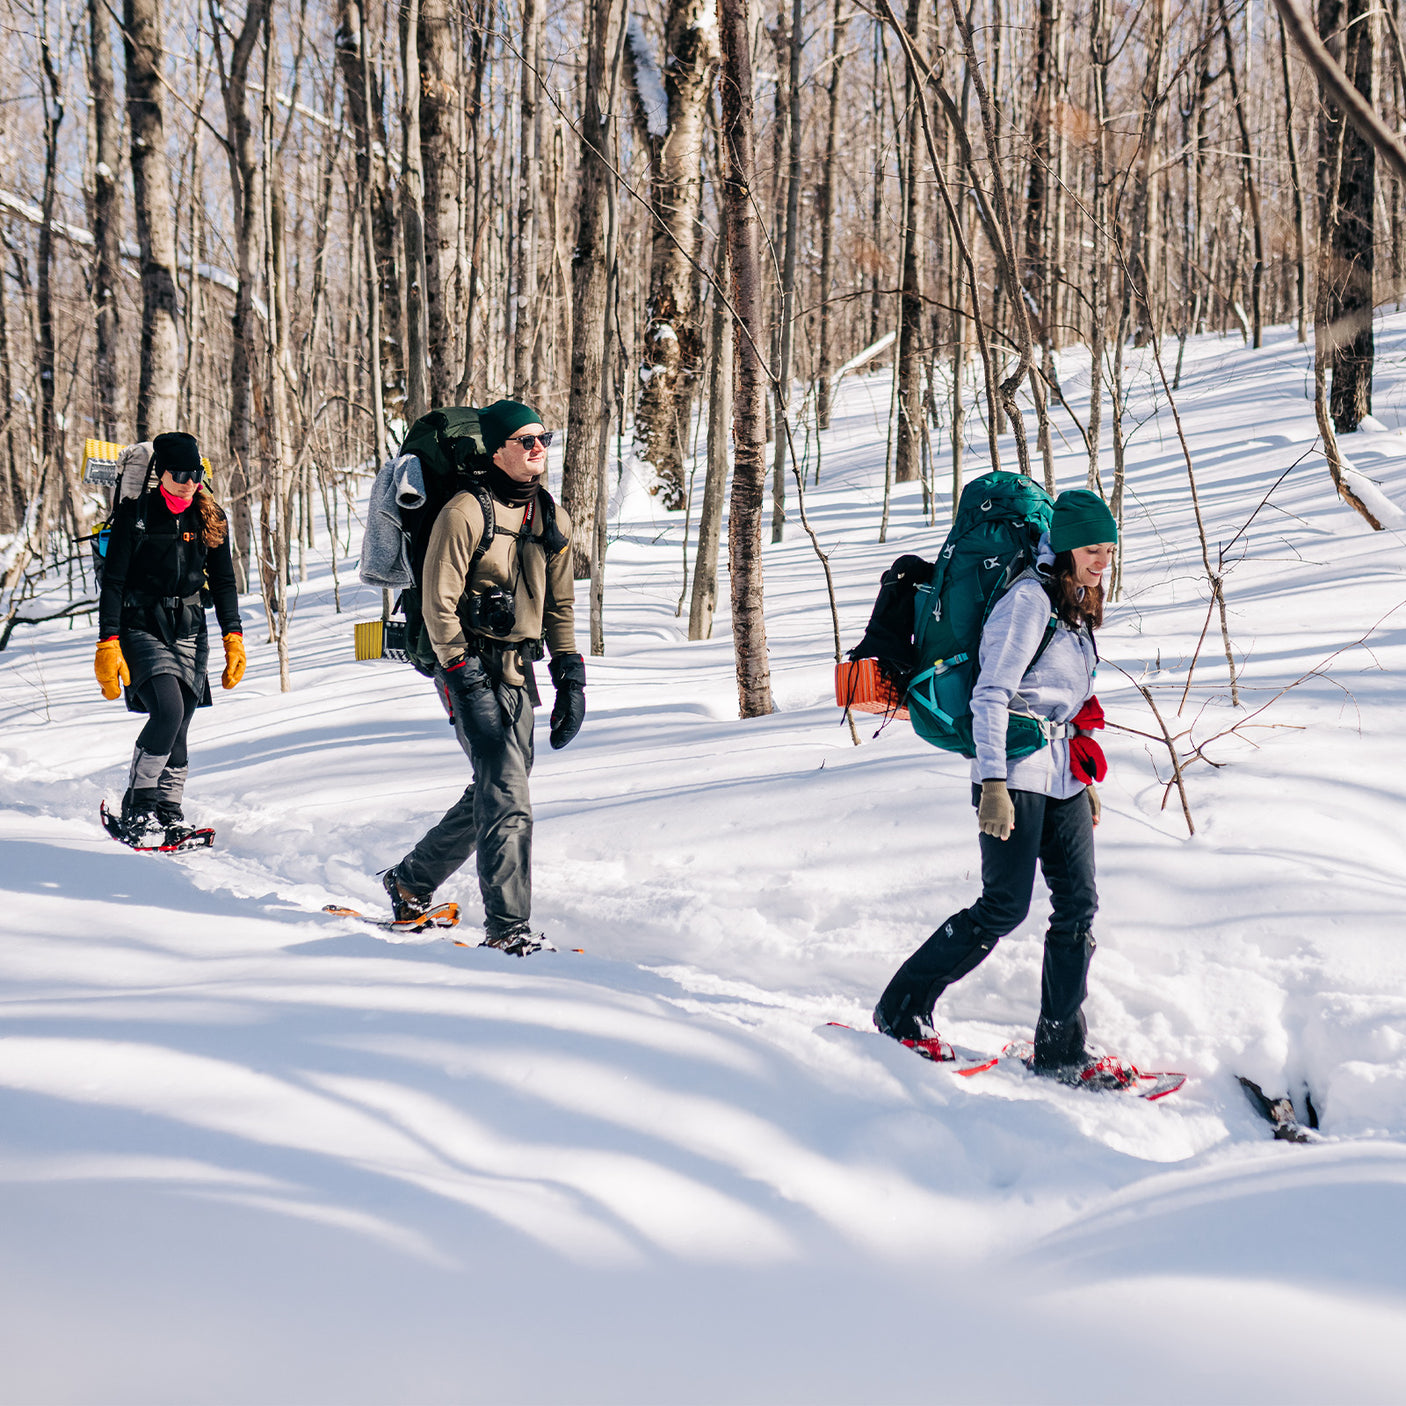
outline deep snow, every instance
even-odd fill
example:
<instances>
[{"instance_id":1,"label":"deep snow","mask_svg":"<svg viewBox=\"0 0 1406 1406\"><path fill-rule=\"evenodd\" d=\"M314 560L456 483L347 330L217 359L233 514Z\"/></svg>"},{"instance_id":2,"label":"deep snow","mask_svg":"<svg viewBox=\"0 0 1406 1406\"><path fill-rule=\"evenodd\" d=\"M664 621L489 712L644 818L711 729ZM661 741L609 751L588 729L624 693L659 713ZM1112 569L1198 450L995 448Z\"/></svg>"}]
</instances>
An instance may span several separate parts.
<instances>
[{"instance_id":1,"label":"deep snow","mask_svg":"<svg viewBox=\"0 0 1406 1406\"><path fill-rule=\"evenodd\" d=\"M1176 710L1208 600L1176 435L1149 363L1132 358L1125 591L1101 635L1100 696L1114 724L1158 731L1126 673L1151 684L1168 724L1211 739L1296 685L1187 771L1197 835L1188 839L1161 747L1110 729L1099 855L1101 909L1088 1008L1093 1039L1147 1067L1186 1069L1187 1088L1159 1104L1080 1094L996 1073L963 1081L860 1029L891 970L943 917L975 896L977 853L964 761L932 752L899 723L855 749L832 701L832 641L821 573L793 512L785 543L766 549L767 616L777 713L739 722L726 609L708 642L690 643L678 617L683 528L627 477L613 503L605 658L588 660L588 720L577 742L555 754L538 727L535 917L563 950L520 961L435 940L398 942L316 911L327 901L379 905L377 879L465 784L465 768L432 693L408 668L352 661L352 621L377 614L380 593L353 585L356 532L338 548L346 613L334 614L325 531L298 594L293 692L280 696L256 598L245 599L250 674L193 724L189 810L220 830L216 851L163 860L123 852L98 829L97 799L119 796L137 723L94 684L89 627L20 631L0 661L0 1247L0 1398L16 1402L863 1401L1401 1401L1406 1310L1406 728L1406 563L1399 520L1375 535L1333 495L1315 439L1306 351L1279 329L1259 354L1210 337L1189 343L1180 396L1212 546L1231 542L1284 469L1288 473L1229 552L1226 586L1244 706L1232 709L1214 622L1180 720ZM883 566L902 552L935 550L916 484L896 492L888 543L878 543L888 380L847 378L808 510L835 567L845 646L858 639ZM1028 1034L1037 1003L1044 897L1028 921L938 1007L943 1036L980 1048ZM1343 446L1388 504L1406 505L1406 316L1379 325L1376 421ZM1273 1143L1234 1083L1240 1072L1279 1092L1311 1083L1329 1140L1308 1149ZM1062 419L1059 486L1083 484L1083 445ZM478 920L477 883L466 873L443 889ZM1065 392L1082 406L1088 371L1069 356ZM984 469L976 423L968 474Z\"/></svg>"}]
</instances>

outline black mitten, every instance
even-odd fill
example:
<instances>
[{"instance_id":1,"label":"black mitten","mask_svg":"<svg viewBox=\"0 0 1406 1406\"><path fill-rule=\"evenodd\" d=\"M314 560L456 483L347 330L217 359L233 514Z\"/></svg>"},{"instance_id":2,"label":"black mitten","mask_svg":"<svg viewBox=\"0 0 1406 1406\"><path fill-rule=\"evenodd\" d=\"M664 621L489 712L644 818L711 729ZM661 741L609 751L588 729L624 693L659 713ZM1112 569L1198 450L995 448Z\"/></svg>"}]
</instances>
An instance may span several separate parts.
<instances>
[{"instance_id":1,"label":"black mitten","mask_svg":"<svg viewBox=\"0 0 1406 1406\"><path fill-rule=\"evenodd\" d=\"M584 659L579 653L554 655L549 665L549 671L556 689L556 696L551 715L550 743L553 749L561 749L573 740L579 731L585 716L584 686L585 682Z\"/></svg>"},{"instance_id":2,"label":"black mitten","mask_svg":"<svg viewBox=\"0 0 1406 1406\"><path fill-rule=\"evenodd\" d=\"M440 673L451 707L452 716L458 721L475 752L482 756L496 755L505 746L505 736L501 712L495 690L481 660L475 656L468 656L442 668Z\"/></svg>"}]
</instances>

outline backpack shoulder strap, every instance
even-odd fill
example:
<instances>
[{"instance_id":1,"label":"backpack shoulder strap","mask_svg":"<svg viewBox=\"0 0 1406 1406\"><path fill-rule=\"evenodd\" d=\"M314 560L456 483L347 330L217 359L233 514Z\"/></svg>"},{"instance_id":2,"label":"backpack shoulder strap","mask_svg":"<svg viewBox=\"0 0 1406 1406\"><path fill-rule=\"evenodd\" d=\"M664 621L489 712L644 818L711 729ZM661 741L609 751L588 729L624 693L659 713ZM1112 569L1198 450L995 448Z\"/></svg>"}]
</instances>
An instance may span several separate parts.
<instances>
[{"instance_id":1,"label":"backpack shoulder strap","mask_svg":"<svg viewBox=\"0 0 1406 1406\"><path fill-rule=\"evenodd\" d=\"M569 540L560 530L557 524L556 515L557 510L555 501L545 486L539 489L537 497L542 526L537 538L546 551L549 558L556 556L568 546Z\"/></svg>"},{"instance_id":2,"label":"backpack shoulder strap","mask_svg":"<svg viewBox=\"0 0 1406 1406\"><path fill-rule=\"evenodd\" d=\"M471 578L479 563L490 547L497 531L496 516L491 495L485 485L480 482L473 482L467 490L473 494L480 508L483 518L483 527L479 541L472 556L468 574Z\"/></svg>"}]
</instances>

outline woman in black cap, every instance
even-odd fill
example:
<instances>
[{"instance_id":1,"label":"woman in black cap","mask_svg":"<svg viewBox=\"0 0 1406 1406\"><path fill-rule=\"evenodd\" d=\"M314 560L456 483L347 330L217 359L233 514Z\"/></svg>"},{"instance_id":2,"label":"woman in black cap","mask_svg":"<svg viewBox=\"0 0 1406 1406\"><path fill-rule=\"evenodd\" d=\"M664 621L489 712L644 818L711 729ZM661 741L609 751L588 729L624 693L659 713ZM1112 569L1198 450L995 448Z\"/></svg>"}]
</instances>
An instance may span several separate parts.
<instances>
[{"instance_id":1,"label":"woman in black cap","mask_svg":"<svg viewBox=\"0 0 1406 1406\"><path fill-rule=\"evenodd\" d=\"M232 689L244 674L245 656L226 516L202 483L204 469L196 439L177 431L154 437L151 469L158 477L154 487L120 504L113 516L103 572L95 673L105 699L115 699L125 683L129 709L149 715L137 739L120 818L103 813L109 832L126 844L143 849L178 846L193 833L184 823L182 800L187 771L187 731L195 708L211 702L206 673L209 651L203 591L207 588L220 624L225 653L222 687Z\"/></svg>"}]
</instances>

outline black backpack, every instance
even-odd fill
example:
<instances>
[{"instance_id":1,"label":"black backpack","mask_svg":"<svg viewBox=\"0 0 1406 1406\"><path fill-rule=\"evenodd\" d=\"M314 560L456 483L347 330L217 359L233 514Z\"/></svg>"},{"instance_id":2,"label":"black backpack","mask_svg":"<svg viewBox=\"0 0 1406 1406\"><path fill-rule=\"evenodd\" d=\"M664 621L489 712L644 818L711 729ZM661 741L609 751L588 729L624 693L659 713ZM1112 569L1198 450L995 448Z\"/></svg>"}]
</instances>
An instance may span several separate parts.
<instances>
[{"instance_id":1,"label":"black backpack","mask_svg":"<svg viewBox=\"0 0 1406 1406\"><path fill-rule=\"evenodd\" d=\"M415 584L403 590L395 607L404 618L404 656L424 676L433 676L437 660L422 614L423 566L432 531L439 513L461 491L473 492L479 503L485 526L469 566L470 577L496 536L495 510L484 478L492 458L486 451L477 407L448 407L431 411L413 423L399 449L402 455L414 455L419 459L425 487L426 499L418 508L401 510L400 517L408 538L409 563ZM556 526L554 501L543 487L538 495L543 528L535 538L552 557L565 548L567 540Z\"/></svg>"}]
</instances>

